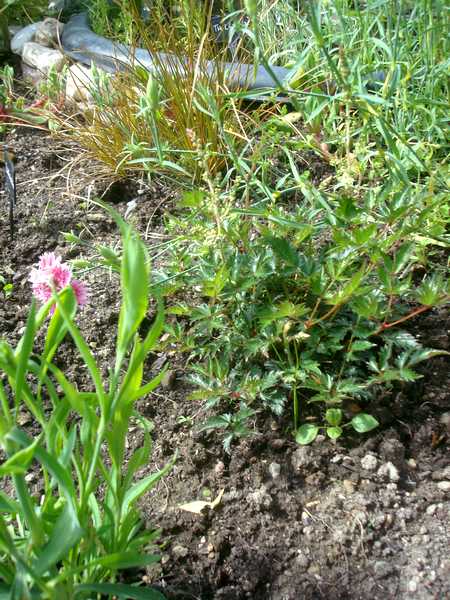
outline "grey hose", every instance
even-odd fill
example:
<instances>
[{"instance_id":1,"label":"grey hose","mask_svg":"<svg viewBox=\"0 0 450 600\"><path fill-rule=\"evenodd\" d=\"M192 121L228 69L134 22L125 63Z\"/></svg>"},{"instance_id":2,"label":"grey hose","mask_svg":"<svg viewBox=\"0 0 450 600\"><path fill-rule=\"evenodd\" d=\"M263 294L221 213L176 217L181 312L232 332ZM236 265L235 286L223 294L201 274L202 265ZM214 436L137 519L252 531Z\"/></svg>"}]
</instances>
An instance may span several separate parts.
<instances>
[{"instance_id":1,"label":"grey hose","mask_svg":"<svg viewBox=\"0 0 450 600\"><path fill-rule=\"evenodd\" d=\"M159 64L163 63L177 73L182 73L186 66L187 61L169 54L161 53L153 55L147 50L139 48L133 51L127 45L113 42L94 33L90 28L87 12L71 16L69 21L64 28L61 41L64 51L74 59L88 65L93 63L105 70L111 72L136 64L157 75ZM230 88L253 89L277 88L277 83L268 71L262 66L256 67L252 64L236 62L224 62L225 81ZM270 67L278 81L285 82L290 72L287 68L275 66ZM214 75L217 69L214 61L206 61L206 69L210 75Z\"/></svg>"}]
</instances>

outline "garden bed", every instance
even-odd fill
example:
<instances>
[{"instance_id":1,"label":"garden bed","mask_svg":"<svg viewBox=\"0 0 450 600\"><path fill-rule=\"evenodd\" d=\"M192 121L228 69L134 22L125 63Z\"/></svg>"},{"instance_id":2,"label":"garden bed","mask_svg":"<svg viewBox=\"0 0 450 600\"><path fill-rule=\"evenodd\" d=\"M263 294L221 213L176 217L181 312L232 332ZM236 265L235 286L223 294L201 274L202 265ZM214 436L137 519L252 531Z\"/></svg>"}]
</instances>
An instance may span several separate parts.
<instances>
[{"instance_id":1,"label":"garden bed","mask_svg":"<svg viewBox=\"0 0 450 600\"><path fill-rule=\"evenodd\" d=\"M165 465L177 450L180 455L174 468L141 503L147 523L162 528L162 562L143 577L158 586L170 598L291 600L321 598L445 598L450 592L450 563L448 552L450 505L448 501L450 470L447 451L450 421L449 365L447 356L436 357L419 367L424 378L409 386L398 387L379 398L376 415L382 426L362 439L349 436L334 442L319 436L311 446L299 447L287 436L283 420L266 422L259 430L266 432L235 443L229 456L215 433L197 433L199 404L187 399L190 390L183 378L184 368L181 359L165 354L154 356L155 364L170 363L170 375L152 396L141 401L138 409L155 423L154 444L149 472ZM99 178L94 164L86 171L83 162L69 164L74 154L58 146L41 132L22 129L9 134L7 142L16 155L18 193L15 240L10 241L5 196L1 197L0 228L1 274L14 285L0 307L0 334L15 344L23 331L31 297L29 270L43 252L55 251L67 259L76 259L81 251L65 242L60 232L74 230L84 239L94 243L114 244L120 237L114 224L89 199L106 192L107 199L139 229L148 245L162 238L164 212L171 209L175 192L159 185L117 184ZM77 316L80 327L105 372L113 349L119 302L117 277L99 269L88 273L92 301ZM442 307L416 319L408 326L424 345L449 351L450 315ZM81 387L87 377L71 343L65 342L57 360ZM224 490L219 505L198 515L180 509L178 505L197 500L213 500ZM138 428L129 434L129 451L142 442ZM24 412L24 427L33 427Z\"/></svg>"}]
</instances>

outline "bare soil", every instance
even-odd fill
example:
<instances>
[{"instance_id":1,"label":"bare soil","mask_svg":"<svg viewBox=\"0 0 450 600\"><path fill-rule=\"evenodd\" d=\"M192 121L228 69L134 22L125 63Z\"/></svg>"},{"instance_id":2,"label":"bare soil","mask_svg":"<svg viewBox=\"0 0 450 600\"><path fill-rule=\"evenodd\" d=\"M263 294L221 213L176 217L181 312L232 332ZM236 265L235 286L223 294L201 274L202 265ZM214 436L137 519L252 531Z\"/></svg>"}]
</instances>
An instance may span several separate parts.
<instances>
[{"instance_id":1,"label":"bare soil","mask_svg":"<svg viewBox=\"0 0 450 600\"><path fill-rule=\"evenodd\" d=\"M257 428L265 433L240 441L227 456L215 434L198 433L200 405L189 401L182 356L152 356L157 362L170 361L171 375L158 391L140 403L138 409L155 423L154 446L147 472L160 468L178 451L180 457L169 475L142 501L143 514L148 525L161 527L162 561L152 572L134 574L162 590L169 599L231 600L394 599L438 600L450 597L449 523L450 464L447 451L450 434L450 371L447 357L437 357L422 366L423 378L412 386L400 387L382 397L376 411L382 426L367 436L331 442L320 437L309 447L297 447L286 433L286 423L263 417ZM66 259L81 257L83 249L69 247L60 232L74 230L89 242L114 244L120 239L114 223L87 199L106 191L106 183L98 183L93 166L86 172L81 161L70 166L71 153L60 149L41 132L22 129L8 135L8 144L15 153L18 188L15 238L10 241L3 173L0 177L0 274L14 285L11 296L0 298L0 336L15 344L23 329L31 297L27 274L44 251L57 251ZM111 359L120 298L117 278L102 270L85 274L91 286L91 303L79 313L79 324L105 371ZM127 182L113 185L105 195L123 215L135 199L136 204L129 217L150 244L164 236L163 215L170 210L175 192L160 186ZM428 313L411 325L411 330L427 346L449 350L450 315L442 309ZM89 383L71 342L65 341L59 360L80 387ZM198 515L179 509L180 504L197 500L214 499L223 490L219 505ZM130 430L130 450L142 442L137 428Z\"/></svg>"}]
</instances>

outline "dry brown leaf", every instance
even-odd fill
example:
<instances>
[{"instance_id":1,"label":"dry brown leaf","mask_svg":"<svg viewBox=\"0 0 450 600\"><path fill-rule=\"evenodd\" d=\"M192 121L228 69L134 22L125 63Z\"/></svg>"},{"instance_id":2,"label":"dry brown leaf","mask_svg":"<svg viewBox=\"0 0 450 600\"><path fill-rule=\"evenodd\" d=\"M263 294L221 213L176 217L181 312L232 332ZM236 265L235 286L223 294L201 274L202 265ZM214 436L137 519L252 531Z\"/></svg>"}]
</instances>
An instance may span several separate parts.
<instances>
[{"instance_id":1,"label":"dry brown leaf","mask_svg":"<svg viewBox=\"0 0 450 600\"><path fill-rule=\"evenodd\" d=\"M214 509L219 505L221 500L224 493L224 489L222 489L214 500L210 502L208 501L194 501L184 504L178 506L179 509L196 514L201 515L203 510L207 507Z\"/></svg>"}]
</instances>

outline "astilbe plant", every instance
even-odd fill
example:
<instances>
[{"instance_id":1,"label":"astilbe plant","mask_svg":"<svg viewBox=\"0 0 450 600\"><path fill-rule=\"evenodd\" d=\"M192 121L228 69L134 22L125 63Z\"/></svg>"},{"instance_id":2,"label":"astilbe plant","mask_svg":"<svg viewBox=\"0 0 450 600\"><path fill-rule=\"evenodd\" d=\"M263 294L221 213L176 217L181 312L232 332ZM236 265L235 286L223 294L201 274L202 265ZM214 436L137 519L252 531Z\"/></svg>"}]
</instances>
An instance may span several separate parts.
<instances>
[{"instance_id":1,"label":"astilbe plant","mask_svg":"<svg viewBox=\"0 0 450 600\"><path fill-rule=\"evenodd\" d=\"M162 374L147 383L142 383L145 360L156 342L163 325L163 312L160 308L153 324L142 340L138 331L148 309L149 269L144 246L136 234L113 212L122 232L123 248L120 269L122 288L122 299L117 336L115 360L105 381L90 349L75 322L77 307L86 301L86 291L82 283L72 279L70 268L51 252L43 255L31 278L35 295L46 303L38 310L32 301L24 335L15 349L5 340L0 341L0 444L7 458L0 467L3 489L0 493L0 597L13 600L34 598L57 600L108 597L159 600L164 597L154 589L117 583L119 570L153 564L159 557L151 550L156 547L158 532L142 529L137 502L170 468L170 463L159 471L134 481L135 473L149 462L151 423L135 412L134 403L158 385ZM71 338L92 381L92 389L81 390L53 360L67 334ZM130 419L135 419L143 431L143 443L126 459L125 451ZM29 411L34 421L33 434L20 426L20 414ZM39 479L43 490L38 497L31 489L27 475L32 470ZM43 329L46 333L42 348L37 348L37 336Z\"/></svg>"}]
</instances>

